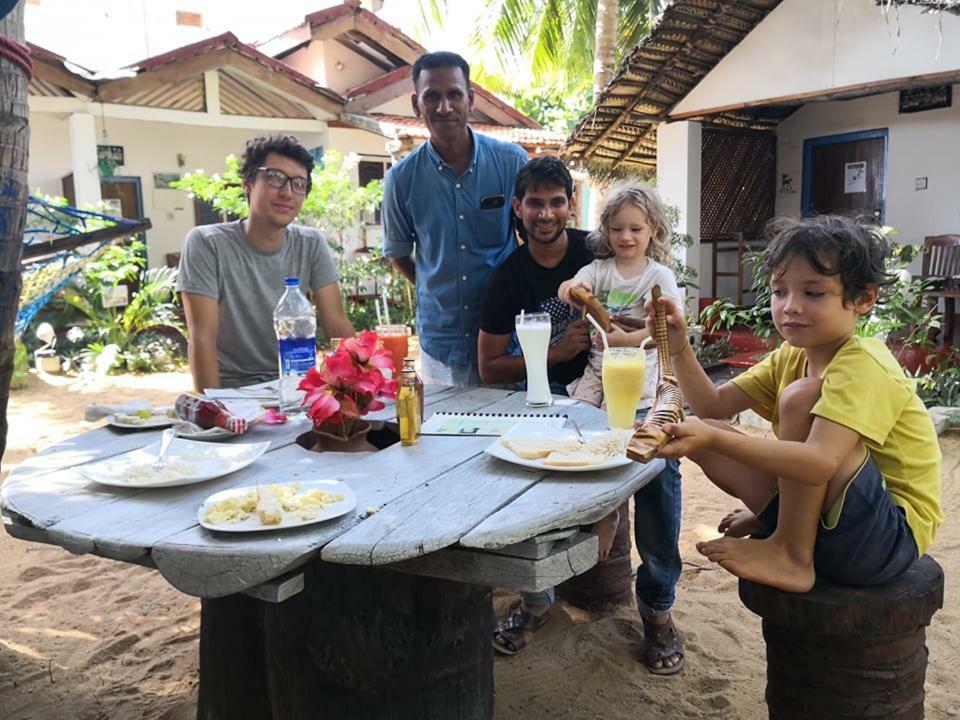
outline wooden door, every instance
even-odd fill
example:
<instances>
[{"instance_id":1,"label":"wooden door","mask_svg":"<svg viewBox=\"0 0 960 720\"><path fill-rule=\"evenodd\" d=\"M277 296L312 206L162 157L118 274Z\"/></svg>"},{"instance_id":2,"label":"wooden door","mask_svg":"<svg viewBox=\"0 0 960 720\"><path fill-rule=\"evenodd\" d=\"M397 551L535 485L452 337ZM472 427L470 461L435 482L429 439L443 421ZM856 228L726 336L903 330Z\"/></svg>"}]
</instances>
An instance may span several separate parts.
<instances>
[{"instance_id":1,"label":"wooden door","mask_svg":"<svg viewBox=\"0 0 960 720\"><path fill-rule=\"evenodd\" d=\"M803 215L836 213L850 216L871 217L878 223L884 219L887 131L882 130L806 140L804 150Z\"/></svg>"},{"instance_id":2,"label":"wooden door","mask_svg":"<svg viewBox=\"0 0 960 720\"><path fill-rule=\"evenodd\" d=\"M101 196L104 201L119 201L121 216L128 219L142 219L143 215L140 177L110 177L101 180Z\"/></svg>"}]
</instances>

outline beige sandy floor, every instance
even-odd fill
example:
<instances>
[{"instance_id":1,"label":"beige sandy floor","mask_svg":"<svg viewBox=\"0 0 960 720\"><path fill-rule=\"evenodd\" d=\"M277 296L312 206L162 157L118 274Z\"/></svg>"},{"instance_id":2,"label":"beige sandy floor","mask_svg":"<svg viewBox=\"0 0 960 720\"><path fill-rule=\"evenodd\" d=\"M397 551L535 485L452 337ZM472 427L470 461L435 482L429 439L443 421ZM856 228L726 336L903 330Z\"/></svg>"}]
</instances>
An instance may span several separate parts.
<instances>
[{"instance_id":1,"label":"beige sandy floor","mask_svg":"<svg viewBox=\"0 0 960 720\"><path fill-rule=\"evenodd\" d=\"M123 719L184 720L195 717L199 602L168 587L157 574L145 569L17 541L0 532L0 720L88 720ZM496 720L680 718L763 718L764 656L759 620L739 604L736 581L722 570L707 568L692 544L709 533L731 501L710 486L694 467L685 463L682 550L686 562L674 614L687 642L688 664L680 676L662 679L648 674L635 659L641 647L641 631L634 607L596 619L563 605L528 650L516 658L496 660ZM189 385L185 374L110 377L103 386L80 387L62 378L31 378L29 388L13 393L9 411L10 431L3 471L41 448L92 427L82 420L84 406L103 396L116 400L141 397L166 404ZM949 668L960 666L960 530L954 521L960 508L958 473L960 437L942 438L945 459L943 500L947 521L931 554L943 565L947 577L946 604L928 631L927 718L960 716L960 688Z\"/></svg>"}]
</instances>

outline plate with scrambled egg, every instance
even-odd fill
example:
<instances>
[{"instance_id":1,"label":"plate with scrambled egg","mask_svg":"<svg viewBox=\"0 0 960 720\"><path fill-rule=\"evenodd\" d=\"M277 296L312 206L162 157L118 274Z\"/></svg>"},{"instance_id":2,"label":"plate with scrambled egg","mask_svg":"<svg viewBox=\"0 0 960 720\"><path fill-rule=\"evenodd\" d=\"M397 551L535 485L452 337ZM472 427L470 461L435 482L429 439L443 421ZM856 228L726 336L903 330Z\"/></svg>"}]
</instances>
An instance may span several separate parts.
<instances>
[{"instance_id":1,"label":"plate with scrambled egg","mask_svg":"<svg viewBox=\"0 0 960 720\"><path fill-rule=\"evenodd\" d=\"M198 519L201 526L210 530L233 532L254 532L299 527L339 517L352 511L356 506L356 497L348 485L336 479L325 479L281 484L264 484L221 491L208 497L199 508Z\"/></svg>"},{"instance_id":2,"label":"plate with scrambled egg","mask_svg":"<svg viewBox=\"0 0 960 720\"><path fill-rule=\"evenodd\" d=\"M538 432L532 427L524 427L520 423L484 449L486 453L502 460L527 467L550 471L569 472L579 472L603 470L623 466L631 462L626 455L626 446L632 434L630 430L613 430L601 432L584 431L582 443L573 430L555 431L551 433Z\"/></svg>"},{"instance_id":3,"label":"plate with scrambled egg","mask_svg":"<svg viewBox=\"0 0 960 720\"><path fill-rule=\"evenodd\" d=\"M161 468L153 467L159 448L159 440L150 445L96 462L78 466L74 469L84 477L99 484L127 488L161 488L192 484L220 477L244 468L256 461L270 446L270 442L250 443L235 443L227 445L212 445L206 442L175 438L171 443Z\"/></svg>"}]
</instances>

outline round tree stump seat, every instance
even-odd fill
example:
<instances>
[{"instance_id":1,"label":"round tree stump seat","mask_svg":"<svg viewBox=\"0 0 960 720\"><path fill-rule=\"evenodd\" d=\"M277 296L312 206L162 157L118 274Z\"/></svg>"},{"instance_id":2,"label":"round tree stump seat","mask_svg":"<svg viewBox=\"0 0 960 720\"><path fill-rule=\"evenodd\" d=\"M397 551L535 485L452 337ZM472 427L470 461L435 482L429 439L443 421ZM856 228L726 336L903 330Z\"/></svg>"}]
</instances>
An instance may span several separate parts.
<instances>
[{"instance_id":1,"label":"round tree stump seat","mask_svg":"<svg viewBox=\"0 0 960 720\"><path fill-rule=\"evenodd\" d=\"M922 556L906 573L890 584L872 587L846 587L819 578L813 590L803 594L788 593L745 580L739 582L739 595L746 607L761 617L767 656L766 702L771 720L880 718L906 720L924 717L924 681L928 654L925 644L925 628L943 603L944 577L941 567L929 556Z\"/></svg>"}]
</instances>

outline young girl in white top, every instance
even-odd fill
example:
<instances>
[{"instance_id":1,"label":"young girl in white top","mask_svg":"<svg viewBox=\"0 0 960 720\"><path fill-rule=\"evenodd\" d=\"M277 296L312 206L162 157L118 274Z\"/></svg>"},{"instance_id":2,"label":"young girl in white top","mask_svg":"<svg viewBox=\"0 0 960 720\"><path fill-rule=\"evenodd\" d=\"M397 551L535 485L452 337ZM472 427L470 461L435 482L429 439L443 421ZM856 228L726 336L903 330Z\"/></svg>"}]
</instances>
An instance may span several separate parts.
<instances>
[{"instance_id":1,"label":"young girl in white top","mask_svg":"<svg viewBox=\"0 0 960 720\"><path fill-rule=\"evenodd\" d=\"M669 268L671 223L665 208L656 191L637 182L627 182L612 189L605 202L598 229L588 236L588 245L597 259L580 270L575 277L559 285L558 296L563 302L571 304L570 289L577 286L595 295L613 316L623 316L643 320L646 316L643 304L654 285L660 285L663 295L682 305L683 298L673 273ZM603 403L601 374L603 351L595 343L583 376L566 387L571 396L600 407ZM644 387L638 407L649 407L654 399L658 373L658 363L655 348L646 351L646 367ZM638 346L649 334L646 329L627 331L615 325L607 335L610 346Z\"/></svg>"}]
</instances>

